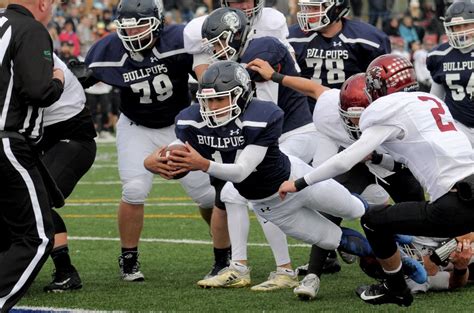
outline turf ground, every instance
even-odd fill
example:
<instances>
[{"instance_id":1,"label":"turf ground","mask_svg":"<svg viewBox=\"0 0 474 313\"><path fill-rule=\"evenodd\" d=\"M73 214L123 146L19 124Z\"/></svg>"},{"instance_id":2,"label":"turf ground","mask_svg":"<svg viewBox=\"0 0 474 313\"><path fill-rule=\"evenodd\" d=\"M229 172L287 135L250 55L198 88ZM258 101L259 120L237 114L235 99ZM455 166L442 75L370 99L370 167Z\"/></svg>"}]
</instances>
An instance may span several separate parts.
<instances>
[{"instance_id":1,"label":"turf ground","mask_svg":"<svg viewBox=\"0 0 474 313\"><path fill-rule=\"evenodd\" d=\"M357 265L343 265L342 271L336 274L323 276L321 288L316 300L309 302L300 302L289 289L266 293L258 293L247 289L200 289L195 283L209 271L213 258L208 226L201 219L197 209L175 181L166 181L157 177L145 211L145 223L140 246L140 258L146 281L142 283L126 283L119 279L117 259L120 250L116 219L116 211L120 196L120 185L117 170L117 158L114 144L100 144L94 166L81 181L67 202L66 206L59 211L64 218L71 236L69 246L73 262L80 272L84 285L82 290L63 294L44 294L41 288L49 282L53 266L49 259L26 295L18 305L26 307L75 308L90 310L147 312L151 311L234 312L357 312L379 311L386 312L408 311L393 305L373 307L363 303L355 296L354 289L359 285L373 281L362 274ZM409 308L410 312L474 312L474 288L468 286L462 291L416 295L414 304ZM275 267L270 248L266 244L261 230L255 218L251 212L251 225L249 257L253 285L262 282ZM310 248L293 240L289 240L293 265L305 264ZM350 222L350 226L358 228L357 222Z\"/></svg>"}]
</instances>

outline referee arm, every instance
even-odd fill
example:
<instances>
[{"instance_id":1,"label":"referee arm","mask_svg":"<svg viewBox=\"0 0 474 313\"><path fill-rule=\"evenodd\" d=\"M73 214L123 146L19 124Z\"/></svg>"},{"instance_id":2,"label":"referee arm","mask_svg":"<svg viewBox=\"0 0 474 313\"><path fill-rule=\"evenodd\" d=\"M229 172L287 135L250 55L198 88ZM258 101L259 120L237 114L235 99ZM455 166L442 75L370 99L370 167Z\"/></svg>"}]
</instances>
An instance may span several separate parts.
<instances>
[{"instance_id":1,"label":"referee arm","mask_svg":"<svg viewBox=\"0 0 474 313\"><path fill-rule=\"evenodd\" d=\"M52 46L51 40L47 31L42 25L35 21L31 25L23 35L22 40L16 41L17 45L13 57L13 69L15 84L18 87L17 92L24 104L37 107L48 107L57 101L60 97L63 91L64 83L64 75L62 71L58 69L53 69Z\"/></svg>"}]
</instances>

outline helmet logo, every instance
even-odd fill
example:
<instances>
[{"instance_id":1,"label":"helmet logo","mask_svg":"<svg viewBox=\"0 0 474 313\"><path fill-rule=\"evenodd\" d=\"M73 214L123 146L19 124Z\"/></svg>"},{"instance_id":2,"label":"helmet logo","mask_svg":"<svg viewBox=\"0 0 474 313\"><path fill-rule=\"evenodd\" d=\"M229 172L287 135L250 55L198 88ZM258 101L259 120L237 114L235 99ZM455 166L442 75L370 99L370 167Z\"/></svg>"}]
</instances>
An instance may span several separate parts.
<instances>
[{"instance_id":1,"label":"helmet logo","mask_svg":"<svg viewBox=\"0 0 474 313\"><path fill-rule=\"evenodd\" d=\"M235 32L239 29L240 25L240 20L237 14L236 13L231 11L223 15L221 21L225 24L234 32Z\"/></svg>"},{"instance_id":2,"label":"helmet logo","mask_svg":"<svg viewBox=\"0 0 474 313\"><path fill-rule=\"evenodd\" d=\"M366 78L367 80L367 86L369 86L374 89L380 89L382 88L382 84L380 78L381 78L382 68L378 66L374 66L376 67L371 68Z\"/></svg>"},{"instance_id":3,"label":"helmet logo","mask_svg":"<svg viewBox=\"0 0 474 313\"><path fill-rule=\"evenodd\" d=\"M246 91L248 88L249 80L249 76L246 70L240 67L237 67L235 71L235 78L242 86Z\"/></svg>"}]
</instances>

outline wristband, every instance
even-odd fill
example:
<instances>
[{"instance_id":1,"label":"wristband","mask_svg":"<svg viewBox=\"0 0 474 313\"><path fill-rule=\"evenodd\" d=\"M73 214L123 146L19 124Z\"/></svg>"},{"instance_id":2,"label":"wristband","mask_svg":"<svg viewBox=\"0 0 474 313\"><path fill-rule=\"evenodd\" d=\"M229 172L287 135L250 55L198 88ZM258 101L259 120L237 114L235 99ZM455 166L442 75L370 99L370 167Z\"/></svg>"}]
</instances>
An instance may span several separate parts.
<instances>
[{"instance_id":1,"label":"wristband","mask_svg":"<svg viewBox=\"0 0 474 313\"><path fill-rule=\"evenodd\" d=\"M464 276L467 272L468 269L467 268L463 269L458 269L454 268L453 270L453 274L456 276Z\"/></svg>"},{"instance_id":2,"label":"wristband","mask_svg":"<svg viewBox=\"0 0 474 313\"><path fill-rule=\"evenodd\" d=\"M294 181L294 184L297 191L300 191L308 186L307 182L304 179L304 177L302 177Z\"/></svg>"},{"instance_id":3,"label":"wristband","mask_svg":"<svg viewBox=\"0 0 474 313\"><path fill-rule=\"evenodd\" d=\"M285 75L281 74L277 72L273 72L271 76L271 80L276 83L281 84Z\"/></svg>"}]
</instances>

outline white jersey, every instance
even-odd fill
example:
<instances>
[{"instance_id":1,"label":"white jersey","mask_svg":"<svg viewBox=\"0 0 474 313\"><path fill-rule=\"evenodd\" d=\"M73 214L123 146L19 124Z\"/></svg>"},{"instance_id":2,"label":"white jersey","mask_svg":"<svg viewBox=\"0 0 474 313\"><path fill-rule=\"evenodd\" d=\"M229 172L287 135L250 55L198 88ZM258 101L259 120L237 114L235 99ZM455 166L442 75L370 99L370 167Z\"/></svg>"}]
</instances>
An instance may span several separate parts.
<instances>
[{"instance_id":1,"label":"white jersey","mask_svg":"<svg viewBox=\"0 0 474 313\"><path fill-rule=\"evenodd\" d=\"M339 107L340 89L328 89L319 96L317 104L313 113L313 121L317 130L317 134L315 138L317 150L312 164L315 168L331 157L339 152L341 147L346 148L353 144L356 141L350 137L345 127L339 111ZM382 164L376 165L368 161L365 163L370 171L377 177L382 179L394 173ZM380 147L377 147L376 151L383 154L387 152ZM390 165L391 164L386 157L384 157Z\"/></svg>"},{"instance_id":2,"label":"white jersey","mask_svg":"<svg viewBox=\"0 0 474 313\"><path fill-rule=\"evenodd\" d=\"M53 54L54 60L54 68L60 68L64 73L64 90L59 100L49 107L45 108L44 113L43 124L45 127L56 123L64 121L76 115L84 109L86 100L83 88L77 79L62 60L59 59L56 54Z\"/></svg>"},{"instance_id":3,"label":"white jersey","mask_svg":"<svg viewBox=\"0 0 474 313\"><path fill-rule=\"evenodd\" d=\"M445 194L460 180L474 173L474 152L465 134L455 128L453 118L446 105L438 98L425 92L397 92L378 99L365 109L360 118L360 128L362 132L373 126L394 126L402 130L398 138L388 140L382 143L382 147L397 161L405 164L429 194L432 202Z\"/></svg>"},{"instance_id":4,"label":"white jersey","mask_svg":"<svg viewBox=\"0 0 474 313\"><path fill-rule=\"evenodd\" d=\"M294 51L290 44L288 43L287 38L289 34L285 16L275 9L263 7L261 16L256 20L249 35L252 38L256 38L268 36L277 38L292 52ZM210 62L209 54L204 50L202 34L201 35L202 26L207 16L201 16L189 22L184 29L184 47L187 53L194 55L194 62L193 67L204 64L209 64Z\"/></svg>"},{"instance_id":5,"label":"white jersey","mask_svg":"<svg viewBox=\"0 0 474 313\"><path fill-rule=\"evenodd\" d=\"M318 131L333 140L337 145L345 148L351 145L354 141L349 136L345 128L339 112L339 105L340 89L329 89L319 96L317 104L313 113L313 121Z\"/></svg>"}]
</instances>

